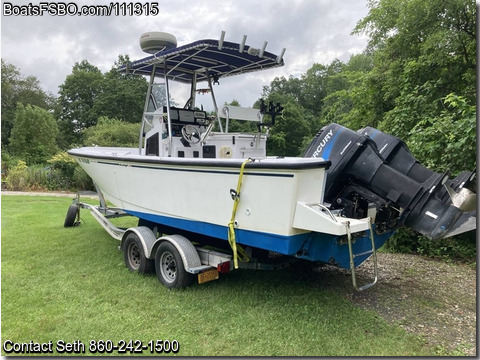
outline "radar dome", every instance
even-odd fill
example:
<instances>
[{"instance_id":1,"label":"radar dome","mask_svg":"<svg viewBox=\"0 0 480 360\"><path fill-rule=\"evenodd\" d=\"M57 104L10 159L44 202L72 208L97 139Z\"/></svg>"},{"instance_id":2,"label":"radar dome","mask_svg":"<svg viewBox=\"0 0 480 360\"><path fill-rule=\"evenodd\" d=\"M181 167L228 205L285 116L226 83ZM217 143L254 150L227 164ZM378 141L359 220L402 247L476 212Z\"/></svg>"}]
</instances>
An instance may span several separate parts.
<instances>
[{"instance_id":1,"label":"radar dome","mask_svg":"<svg viewBox=\"0 0 480 360\"><path fill-rule=\"evenodd\" d=\"M174 35L163 32L146 32L140 36L140 46L143 51L147 53L152 54L162 51L171 49L177 47L177 40Z\"/></svg>"}]
</instances>

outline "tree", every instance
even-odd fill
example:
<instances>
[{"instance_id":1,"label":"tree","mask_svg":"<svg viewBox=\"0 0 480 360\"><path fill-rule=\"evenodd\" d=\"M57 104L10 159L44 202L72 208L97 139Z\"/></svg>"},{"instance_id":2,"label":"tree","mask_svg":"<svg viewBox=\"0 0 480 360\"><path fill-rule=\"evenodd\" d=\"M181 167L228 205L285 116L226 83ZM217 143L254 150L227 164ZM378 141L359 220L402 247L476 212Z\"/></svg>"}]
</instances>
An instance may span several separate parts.
<instances>
[{"instance_id":1,"label":"tree","mask_svg":"<svg viewBox=\"0 0 480 360\"><path fill-rule=\"evenodd\" d=\"M303 115L304 111L302 107L297 103L290 100L289 102L283 103L284 109L282 115L276 117L275 125L271 128L269 140L267 142L267 155L286 156L300 156L302 152L306 149L306 141L310 139L311 135L308 122Z\"/></svg>"},{"instance_id":2,"label":"tree","mask_svg":"<svg viewBox=\"0 0 480 360\"><path fill-rule=\"evenodd\" d=\"M56 144L56 138L58 131L57 124L53 115L46 110L34 105L23 105L19 102L15 115L15 122L11 132L9 150L15 155L23 159L28 163L40 163L44 162L57 152L58 148Z\"/></svg>"},{"instance_id":3,"label":"tree","mask_svg":"<svg viewBox=\"0 0 480 360\"><path fill-rule=\"evenodd\" d=\"M297 121L305 121L307 125L307 128L302 136L310 136L315 133L320 129L319 116L315 116L315 109L307 108L308 104L305 100L307 96L303 92L306 75L302 75L300 79L290 76L288 80L284 77L274 79L269 86L264 86L262 96L268 102L279 103L283 105L290 103L298 107L300 119ZM275 141L281 141L278 137L281 134L277 133L275 136L277 137ZM317 96L316 100L321 101L321 96ZM309 86L313 88L314 86L312 81ZM254 107L259 107L259 103L256 103ZM314 76L314 71L312 71L311 76ZM312 103L318 104L318 102L309 102ZM298 151L294 151L294 153L298 153ZM276 128L273 126L272 130ZM313 91L311 88L310 93Z\"/></svg>"},{"instance_id":4,"label":"tree","mask_svg":"<svg viewBox=\"0 0 480 360\"><path fill-rule=\"evenodd\" d=\"M406 138L414 126L427 116L439 116L443 110L443 104L441 100L451 93L461 96L470 104L474 104L476 96L475 88L476 50L476 8L473 0L447 0L443 1L427 0L370 0L369 4L370 10L368 15L357 24L354 33L366 32L370 37L369 49L374 52L374 69L369 73L370 81L366 84L372 84L382 95L382 106L384 113L384 118L379 127L389 131L402 138Z\"/></svg>"},{"instance_id":5,"label":"tree","mask_svg":"<svg viewBox=\"0 0 480 360\"><path fill-rule=\"evenodd\" d=\"M129 74L122 74L117 71L118 67L123 64L129 62L128 56L119 56L118 60L110 71L104 75L101 85L101 89L95 101L93 111L98 117L103 116L120 119L129 123L136 123L141 122L144 106L145 97L147 92L148 84L145 78L141 75Z\"/></svg>"},{"instance_id":6,"label":"tree","mask_svg":"<svg viewBox=\"0 0 480 360\"><path fill-rule=\"evenodd\" d=\"M464 97L459 96L452 93L448 95L444 100L444 109L440 115L436 118L426 117L414 126L410 134L409 142L416 150L416 154L419 160L427 166L431 167L443 172L449 170L454 173L458 173L464 170L475 168L476 158L476 113L475 106L469 105Z\"/></svg>"},{"instance_id":7,"label":"tree","mask_svg":"<svg viewBox=\"0 0 480 360\"><path fill-rule=\"evenodd\" d=\"M114 118L131 123L141 123L145 97L148 85L144 77L132 74L123 75L117 72L117 66L129 61L127 56L119 56L118 60L110 71L103 75L97 67L85 60L74 65L72 72L60 87L60 95L59 100L61 107L58 117L60 130L62 134L61 148L66 148L74 144L79 144L83 142L82 136L83 130L96 125L99 118L104 117Z\"/></svg>"},{"instance_id":8,"label":"tree","mask_svg":"<svg viewBox=\"0 0 480 360\"><path fill-rule=\"evenodd\" d=\"M37 106L51 111L55 106L56 99L51 95L43 91L38 80L35 76L30 76L24 77L14 65L6 63L2 58L1 63L1 137L2 147L5 148L8 146L15 118L15 113L18 103L25 105L29 104Z\"/></svg>"},{"instance_id":9,"label":"tree","mask_svg":"<svg viewBox=\"0 0 480 360\"><path fill-rule=\"evenodd\" d=\"M373 67L372 58L371 54L363 53L351 57L348 63L343 66L340 71L332 73L326 80L326 95L323 101L324 105L322 109L322 122L326 124L333 122L339 123L352 129L358 129L368 125L376 127L378 123L383 117L382 109L378 109L374 104L382 103L380 99L378 99L380 92L374 91L375 87L371 84L369 74Z\"/></svg>"},{"instance_id":10,"label":"tree","mask_svg":"<svg viewBox=\"0 0 480 360\"><path fill-rule=\"evenodd\" d=\"M72 144L77 143L81 143L81 136L83 129L95 125L98 118L94 110L95 101L101 90L101 83L103 79L103 75L97 67L92 65L88 61L84 60L74 65L72 70L72 74L68 75L64 83L60 87L59 95L60 113L58 114L59 128L62 135L61 147L67 147Z\"/></svg>"},{"instance_id":11,"label":"tree","mask_svg":"<svg viewBox=\"0 0 480 360\"><path fill-rule=\"evenodd\" d=\"M264 86L263 91L262 97L269 97L271 93L276 95L274 96L281 96L282 100L286 101L287 99L291 99L297 102L301 101L300 100L301 90L303 85L301 79L291 76L287 79L283 76L279 78L277 76L270 84L270 86Z\"/></svg>"},{"instance_id":12,"label":"tree","mask_svg":"<svg viewBox=\"0 0 480 360\"><path fill-rule=\"evenodd\" d=\"M267 97L271 94L275 94L282 97L282 102L286 102L290 99L299 103L302 107L316 117L320 114L323 104L323 99L325 96L325 81L329 74L330 69L321 64L314 64L304 75L303 73L299 79L291 76L287 79L284 77L276 78L271 82L270 86L264 87L263 95Z\"/></svg>"}]
</instances>

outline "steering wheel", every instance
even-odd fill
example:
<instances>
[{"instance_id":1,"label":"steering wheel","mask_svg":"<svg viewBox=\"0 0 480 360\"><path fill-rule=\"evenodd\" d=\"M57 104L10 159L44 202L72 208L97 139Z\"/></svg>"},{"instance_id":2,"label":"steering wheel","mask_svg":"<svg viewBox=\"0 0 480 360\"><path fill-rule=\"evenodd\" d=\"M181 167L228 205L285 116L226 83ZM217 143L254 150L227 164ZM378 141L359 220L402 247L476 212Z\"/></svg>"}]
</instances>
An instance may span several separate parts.
<instances>
[{"instance_id":1,"label":"steering wheel","mask_svg":"<svg viewBox=\"0 0 480 360\"><path fill-rule=\"evenodd\" d=\"M188 143L195 144L199 142L201 138L200 133L197 127L189 124L182 127L181 131L183 137Z\"/></svg>"}]
</instances>

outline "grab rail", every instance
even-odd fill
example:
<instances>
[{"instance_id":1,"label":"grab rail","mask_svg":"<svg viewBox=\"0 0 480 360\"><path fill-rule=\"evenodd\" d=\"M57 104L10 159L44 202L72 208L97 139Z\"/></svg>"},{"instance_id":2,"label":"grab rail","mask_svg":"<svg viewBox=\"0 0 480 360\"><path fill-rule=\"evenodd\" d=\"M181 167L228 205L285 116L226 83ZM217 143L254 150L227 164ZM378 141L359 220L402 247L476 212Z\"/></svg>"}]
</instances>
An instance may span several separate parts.
<instances>
[{"instance_id":1,"label":"grab rail","mask_svg":"<svg viewBox=\"0 0 480 360\"><path fill-rule=\"evenodd\" d=\"M310 204L305 204L310 207L317 206L321 209L319 210L325 211L330 217L334 222L338 222L337 218L333 215L331 211L325 205L318 203L308 203Z\"/></svg>"}]
</instances>

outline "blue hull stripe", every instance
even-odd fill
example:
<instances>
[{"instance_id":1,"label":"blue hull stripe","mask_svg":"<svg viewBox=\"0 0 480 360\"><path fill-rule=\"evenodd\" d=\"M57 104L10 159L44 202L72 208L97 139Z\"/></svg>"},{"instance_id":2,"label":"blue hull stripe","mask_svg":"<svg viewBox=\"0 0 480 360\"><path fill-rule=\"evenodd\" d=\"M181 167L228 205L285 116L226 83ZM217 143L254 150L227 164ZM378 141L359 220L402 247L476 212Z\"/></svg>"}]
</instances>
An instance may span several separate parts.
<instances>
[{"instance_id":1,"label":"blue hull stripe","mask_svg":"<svg viewBox=\"0 0 480 360\"><path fill-rule=\"evenodd\" d=\"M236 229L236 241L241 244L249 246L256 247L276 252L287 255L294 255L301 247L310 233L290 236L284 236L276 234L240 229ZM183 230L193 232L212 237L228 241L228 227L209 223L184 219L151 214L127 210L124 210L131 215L156 223ZM190 239L193 241L196 239Z\"/></svg>"},{"instance_id":2,"label":"blue hull stripe","mask_svg":"<svg viewBox=\"0 0 480 360\"><path fill-rule=\"evenodd\" d=\"M312 232L289 236L284 236L276 234L240 229L236 229L236 241L240 244L259 248L316 262L330 263L348 269L350 268L348 246L342 237L321 233L316 233ZM228 241L228 227L203 222L126 210L129 214L142 219L174 228L220 239ZM361 237L358 237L352 245L354 254L362 253L371 250L371 243L368 232ZM388 232L380 235L375 234L375 248L379 249L394 232ZM354 261L355 267L359 265L369 257L368 253L367 255L357 256Z\"/></svg>"}]
</instances>

